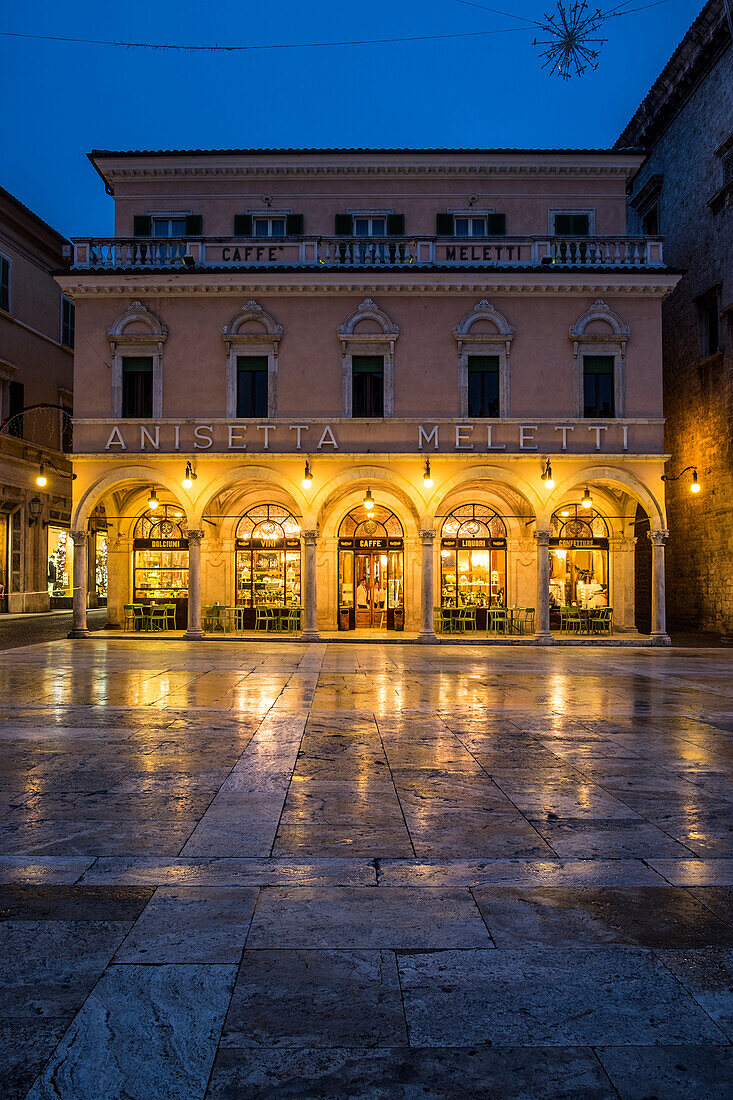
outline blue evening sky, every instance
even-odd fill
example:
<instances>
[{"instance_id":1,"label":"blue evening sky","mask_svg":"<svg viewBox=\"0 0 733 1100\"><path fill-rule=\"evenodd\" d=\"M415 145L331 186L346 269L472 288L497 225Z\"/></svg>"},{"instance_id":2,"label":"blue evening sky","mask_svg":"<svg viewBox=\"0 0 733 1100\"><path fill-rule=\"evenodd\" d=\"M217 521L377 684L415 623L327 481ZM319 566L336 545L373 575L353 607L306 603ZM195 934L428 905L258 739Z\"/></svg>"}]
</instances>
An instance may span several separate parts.
<instances>
[{"instance_id":1,"label":"blue evening sky","mask_svg":"<svg viewBox=\"0 0 733 1100\"><path fill-rule=\"evenodd\" d=\"M613 143L701 8L701 0L674 0L607 23L599 70L565 83L543 69L532 31L513 19L447 0L373 0L369 5L351 0L322 0L309 4L280 0L259 4L221 0L151 0L146 4L100 4L98 0L28 0L8 8L0 28L6 31L132 41L237 44L312 42L512 29L485 37L365 46L257 51L227 55L170 53L0 38L0 62L6 95L0 162L0 183L69 237L112 232L112 203L84 154L92 148L208 148L302 146L604 147ZM533 19L553 9L551 0L486 0L486 4Z\"/></svg>"}]
</instances>

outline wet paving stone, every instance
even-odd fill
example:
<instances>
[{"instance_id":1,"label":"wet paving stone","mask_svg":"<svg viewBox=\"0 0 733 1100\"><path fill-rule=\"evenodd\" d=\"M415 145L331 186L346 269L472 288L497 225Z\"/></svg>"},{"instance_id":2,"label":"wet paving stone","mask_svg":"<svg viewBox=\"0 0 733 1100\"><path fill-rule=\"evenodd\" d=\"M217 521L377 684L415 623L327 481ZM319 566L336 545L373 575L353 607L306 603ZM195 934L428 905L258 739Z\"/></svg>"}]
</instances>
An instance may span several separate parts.
<instances>
[{"instance_id":1,"label":"wet paving stone","mask_svg":"<svg viewBox=\"0 0 733 1100\"><path fill-rule=\"evenodd\" d=\"M124 639L30 646L0 657L0 1097L64 1100L154 1100L273 1096L390 1098L493 1096L533 1100L729 1096L733 1044L733 651L666 650L517 649L479 646L355 645L208 641L202 645Z\"/></svg>"}]
</instances>

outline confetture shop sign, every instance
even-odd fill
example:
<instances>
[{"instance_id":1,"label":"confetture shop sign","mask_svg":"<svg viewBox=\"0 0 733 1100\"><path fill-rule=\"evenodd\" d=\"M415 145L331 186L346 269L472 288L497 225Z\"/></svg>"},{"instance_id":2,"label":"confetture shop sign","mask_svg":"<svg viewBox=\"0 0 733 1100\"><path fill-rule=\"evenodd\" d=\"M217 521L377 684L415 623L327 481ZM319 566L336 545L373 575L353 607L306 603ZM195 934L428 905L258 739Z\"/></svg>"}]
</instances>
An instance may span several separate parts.
<instances>
[{"instance_id":1,"label":"confetture shop sign","mask_svg":"<svg viewBox=\"0 0 733 1100\"><path fill-rule=\"evenodd\" d=\"M590 422L582 419L566 422L537 418L521 422L517 420L478 420L425 422L390 419L375 421L361 419L291 422L279 419L262 422L237 420L185 421L75 421L75 450L79 453L236 453L386 453L395 452L452 453L600 453L617 454L626 452L655 454L663 451L663 420Z\"/></svg>"}]
</instances>

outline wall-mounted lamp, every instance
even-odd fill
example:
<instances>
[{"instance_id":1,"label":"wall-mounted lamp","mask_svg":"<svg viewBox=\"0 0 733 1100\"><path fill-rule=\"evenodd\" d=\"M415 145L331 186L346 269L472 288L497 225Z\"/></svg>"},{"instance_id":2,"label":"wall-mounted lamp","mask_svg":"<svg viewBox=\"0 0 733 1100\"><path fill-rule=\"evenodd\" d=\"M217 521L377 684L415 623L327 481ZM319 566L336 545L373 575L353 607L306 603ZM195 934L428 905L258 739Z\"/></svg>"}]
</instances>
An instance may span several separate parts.
<instances>
[{"instance_id":1,"label":"wall-mounted lamp","mask_svg":"<svg viewBox=\"0 0 733 1100\"><path fill-rule=\"evenodd\" d=\"M312 473L308 460L306 459L303 479L302 480L302 485L303 489L310 489L313 480Z\"/></svg>"},{"instance_id":2,"label":"wall-mounted lamp","mask_svg":"<svg viewBox=\"0 0 733 1100\"><path fill-rule=\"evenodd\" d=\"M197 475L193 470L190 460L186 465L185 474L182 483L183 487L188 490L193 487L193 482L197 479Z\"/></svg>"},{"instance_id":3,"label":"wall-mounted lamp","mask_svg":"<svg viewBox=\"0 0 733 1100\"><path fill-rule=\"evenodd\" d=\"M153 511L154 511L158 508L159 504L155 488L151 488L151 489L148 501L148 508Z\"/></svg>"},{"instance_id":4,"label":"wall-mounted lamp","mask_svg":"<svg viewBox=\"0 0 733 1100\"><path fill-rule=\"evenodd\" d=\"M669 475L662 475L662 481L678 481L683 475L689 471L692 471L692 478L690 486L691 493L695 494L699 493L701 489L701 485L698 480L697 469L695 466L688 466L675 476Z\"/></svg>"},{"instance_id":5,"label":"wall-mounted lamp","mask_svg":"<svg viewBox=\"0 0 733 1100\"><path fill-rule=\"evenodd\" d=\"M429 489L433 487L433 480L431 476L430 463L427 457L425 461L425 466L423 479L425 488Z\"/></svg>"},{"instance_id":6,"label":"wall-mounted lamp","mask_svg":"<svg viewBox=\"0 0 733 1100\"><path fill-rule=\"evenodd\" d=\"M42 463L40 466L39 473L36 479L36 483L38 487L45 487L47 483L47 477L46 477L44 464Z\"/></svg>"},{"instance_id":7,"label":"wall-mounted lamp","mask_svg":"<svg viewBox=\"0 0 733 1100\"><path fill-rule=\"evenodd\" d=\"M40 498L36 494L28 503L29 516L28 521L29 527L35 525L39 520L43 510L43 503Z\"/></svg>"},{"instance_id":8,"label":"wall-mounted lamp","mask_svg":"<svg viewBox=\"0 0 733 1100\"><path fill-rule=\"evenodd\" d=\"M546 461L544 470L541 476L541 480L543 481L546 489L551 491L556 486L552 476L551 464L549 458Z\"/></svg>"},{"instance_id":9,"label":"wall-mounted lamp","mask_svg":"<svg viewBox=\"0 0 733 1100\"><path fill-rule=\"evenodd\" d=\"M48 466L59 477L71 480L76 480L77 476L75 473L68 473L60 469L49 462L40 464L39 472L36 478L36 483L38 487L46 487L48 480L46 470Z\"/></svg>"},{"instance_id":10,"label":"wall-mounted lamp","mask_svg":"<svg viewBox=\"0 0 733 1100\"><path fill-rule=\"evenodd\" d=\"M588 487L586 487L584 493L581 503L583 508L588 509L592 508L593 504L593 501Z\"/></svg>"},{"instance_id":11,"label":"wall-mounted lamp","mask_svg":"<svg viewBox=\"0 0 733 1100\"><path fill-rule=\"evenodd\" d=\"M364 499L363 504L365 509L369 512L374 508L374 502L372 494L370 488L367 488Z\"/></svg>"}]
</instances>

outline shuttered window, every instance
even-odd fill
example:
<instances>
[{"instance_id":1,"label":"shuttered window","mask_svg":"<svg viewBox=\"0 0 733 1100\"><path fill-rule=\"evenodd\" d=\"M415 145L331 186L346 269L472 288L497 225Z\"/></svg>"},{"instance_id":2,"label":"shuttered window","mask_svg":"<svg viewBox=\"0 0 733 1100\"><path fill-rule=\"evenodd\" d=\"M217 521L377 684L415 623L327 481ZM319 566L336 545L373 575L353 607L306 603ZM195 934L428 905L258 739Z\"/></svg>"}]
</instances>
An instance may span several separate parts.
<instances>
[{"instance_id":1,"label":"shuttered window","mask_svg":"<svg viewBox=\"0 0 733 1100\"><path fill-rule=\"evenodd\" d=\"M268 417L268 356L239 356L237 360L237 418L247 418Z\"/></svg>"},{"instance_id":2,"label":"shuttered window","mask_svg":"<svg viewBox=\"0 0 733 1100\"><path fill-rule=\"evenodd\" d=\"M10 312L10 276L11 266L10 261L7 257L0 255L0 309Z\"/></svg>"},{"instance_id":3,"label":"shuttered window","mask_svg":"<svg viewBox=\"0 0 733 1100\"><path fill-rule=\"evenodd\" d=\"M127 356L123 359L122 370L122 418L152 418L153 394L153 359L149 356Z\"/></svg>"},{"instance_id":4,"label":"shuttered window","mask_svg":"<svg viewBox=\"0 0 733 1100\"><path fill-rule=\"evenodd\" d=\"M470 418L493 417L499 417L500 413L499 386L499 356L468 356L468 414Z\"/></svg>"},{"instance_id":5,"label":"shuttered window","mask_svg":"<svg viewBox=\"0 0 733 1100\"><path fill-rule=\"evenodd\" d=\"M357 418L380 418L384 416L384 362L382 356L352 356L352 417Z\"/></svg>"},{"instance_id":6,"label":"shuttered window","mask_svg":"<svg viewBox=\"0 0 733 1100\"><path fill-rule=\"evenodd\" d=\"M558 236L588 236L590 231L590 219L588 214L566 213L554 215L554 233Z\"/></svg>"},{"instance_id":7,"label":"shuttered window","mask_svg":"<svg viewBox=\"0 0 733 1100\"><path fill-rule=\"evenodd\" d=\"M583 356L584 414L585 418L606 418L615 416L614 383L614 356Z\"/></svg>"}]
</instances>

